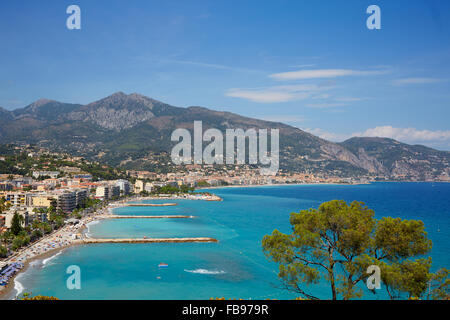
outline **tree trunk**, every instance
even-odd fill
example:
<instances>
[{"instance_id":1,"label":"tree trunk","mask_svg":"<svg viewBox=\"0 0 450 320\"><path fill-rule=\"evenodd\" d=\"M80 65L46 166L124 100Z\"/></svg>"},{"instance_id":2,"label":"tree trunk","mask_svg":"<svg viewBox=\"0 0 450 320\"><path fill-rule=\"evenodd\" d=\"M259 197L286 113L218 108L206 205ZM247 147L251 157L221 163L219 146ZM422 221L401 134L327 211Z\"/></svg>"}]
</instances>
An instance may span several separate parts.
<instances>
[{"instance_id":1,"label":"tree trunk","mask_svg":"<svg viewBox=\"0 0 450 320\"><path fill-rule=\"evenodd\" d=\"M328 251L329 253L329 262L330 266L329 270L329 274L331 285L332 294L332 298L333 300L337 300L336 289L334 274L334 266L335 262L333 258L333 251L332 247L329 247Z\"/></svg>"},{"instance_id":2,"label":"tree trunk","mask_svg":"<svg viewBox=\"0 0 450 320\"><path fill-rule=\"evenodd\" d=\"M332 299L335 300L337 300L336 290L335 283L333 268L334 267L331 267L331 271L329 272L331 284L332 295Z\"/></svg>"}]
</instances>

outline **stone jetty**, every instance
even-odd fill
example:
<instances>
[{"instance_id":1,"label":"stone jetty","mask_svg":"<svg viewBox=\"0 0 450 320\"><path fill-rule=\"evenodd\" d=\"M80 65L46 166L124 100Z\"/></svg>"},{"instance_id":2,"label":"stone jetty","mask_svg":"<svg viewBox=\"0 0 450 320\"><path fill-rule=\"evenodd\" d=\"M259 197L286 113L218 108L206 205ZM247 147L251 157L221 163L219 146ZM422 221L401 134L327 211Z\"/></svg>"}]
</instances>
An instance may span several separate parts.
<instances>
[{"instance_id":1,"label":"stone jetty","mask_svg":"<svg viewBox=\"0 0 450 320\"><path fill-rule=\"evenodd\" d=\"M82 244L109 243L176 243L199 242L204 242L208 243L213 242L218 242L218 240L213 238L205 237L192 237L190 238L131 238L127 239L125 238L105 239L97 238L99 239L93 238L87 238L76 240L73 243Z\"/></svg>"},{"instance_id":2,"label":"stone jetty","mask_svg":"<svg viewBox=\"0 0 450 320\"><path fill-rule=\"evenodd\" d=\"M153 219L178 218L182 218L186 219L190 218L194 218L194 216L182 215L103 215L102 218L105 219Z\"/></svg>"},{"instance_id":3,"label":"stone jetty","mask_svg":"<svg viewBox=\"0 0 450 320\"><path fill-rule=\"evenodd\" d=\"M179 204L175 203L171 203L155 204L143 204L127 203L126 206L133 207L160 207L171 206L175 206Z\"/></svg>"}]
</instances>

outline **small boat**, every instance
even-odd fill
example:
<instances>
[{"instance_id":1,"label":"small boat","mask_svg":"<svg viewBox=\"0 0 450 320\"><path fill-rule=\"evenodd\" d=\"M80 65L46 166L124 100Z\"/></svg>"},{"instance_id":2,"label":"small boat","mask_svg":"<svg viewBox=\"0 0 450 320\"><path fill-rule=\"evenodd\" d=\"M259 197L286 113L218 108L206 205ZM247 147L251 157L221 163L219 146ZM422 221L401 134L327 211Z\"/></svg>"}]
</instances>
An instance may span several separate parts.
<instances>
[{"instance_id":1,"label":"small boat","mask_svg":"<svg viewBox=\"0 0 450 320\"><path fill-rule=\"evenodd\" d=\"M165 263L161 263L157 266L160 268L167 268L168 266L169 265Z\"/></svg>"}]
</instances>

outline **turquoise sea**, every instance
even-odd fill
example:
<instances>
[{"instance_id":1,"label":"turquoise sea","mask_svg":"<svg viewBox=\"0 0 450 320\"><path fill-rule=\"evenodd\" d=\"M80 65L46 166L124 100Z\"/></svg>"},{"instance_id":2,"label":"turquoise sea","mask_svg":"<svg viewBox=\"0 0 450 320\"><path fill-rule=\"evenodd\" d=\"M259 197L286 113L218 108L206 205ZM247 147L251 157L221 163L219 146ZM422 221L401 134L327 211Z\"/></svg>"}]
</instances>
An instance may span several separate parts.
<instances>
[{"instance_id":1,"label":"turquoise sea","mask_svg":"<svg viewBox=\"0 0 450 320\"><path fill-rule=\"evenodd\" d=\"M33 262L27 271L17 277L16 288L35 294L51 295L64 299L207 299L214 297L257 299L291 299L298 296L279 288L280 284L277 278L277 266L266 259L261 249L261 239L275 228L289 233L289 214L294 211L316 207L322 202L335 199L364 201L370 208L374 209L377 217L389 216L423 220L434 245L431 253L434 268L450 266L450 183L374 183L367 185L296 185L214 189L211 191L223 198L224 202L214 202L179 200L151 201L156 202L178 202L176 207L127 207L115 209L116 214L136 215L177 214L194 215L195 219L120 219L103 221L90 226L89 232L92 237L184 237L205 236L217 238L220 243L138 244L101 244L70 247L50 259ZM81 270L81 290L69 290L66 286L66 267L77 264ZM322 298L330 298L330 288L323 283L310 288L310 292ZM365 290L364 299L386 299L383 289L375 295ZM168 268L157 268L160 262L168 263Z\"/></svg>"}]
</instances>

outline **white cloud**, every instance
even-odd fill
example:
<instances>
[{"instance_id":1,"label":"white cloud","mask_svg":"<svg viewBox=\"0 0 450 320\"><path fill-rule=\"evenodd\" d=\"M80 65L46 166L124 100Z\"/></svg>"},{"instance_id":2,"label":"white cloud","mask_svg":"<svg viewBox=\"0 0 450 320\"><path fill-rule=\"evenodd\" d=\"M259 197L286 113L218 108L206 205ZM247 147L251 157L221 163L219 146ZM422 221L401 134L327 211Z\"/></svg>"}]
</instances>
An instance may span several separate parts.
<instances>
[{"instance_id":1,"label":"white cloud","mask_svg":"<svg viewBox=\"0 0 450 320\"><path fill-rule=\"evenodd\" d=\"M293 80L306 79L329 78L333 78L345 76L359 76L378 75L387 73L387 71L379 70L365 71L361 70L343 69L316 69L314 70L303 70L287 72L273 74L269 77L279 80Z\"/></svg>"},{"instance_id":2,"label":"white cloud","mask_svg":"<svg viewBox=\"0 0 450 320\"><path fill-rule=\"evenodd\" d=\"M327 93L323 93L325 94L320 94L313 97L311 98L316 99L327 99L331 97L331 95Z\"/></svg>"},{"instance_id":3,"label":"white cloud","mask_svg":"<svg viewBox=\"0 0 450 320\"><path fill-rule=\"evenodd\" d=\"M258 119L275 122L278 122L290 124L295 124L303 122L307 120L305 117L297 115L264 115L266 116L262 116L258 117Z\"/></svg>"},{"instance_id":4,"label":"white cloud","mask_svg":"<svg viewBox=\"0 0 450 320\"><path fill-rule=\"evenodd\" d=\"M206 63L202 62L185 60L169 59L157 59L157 61L164 63L175 64L188 65L197 67L208 68L223 70L227 70L232 71L241 72L256 73L265 74L265 72L258 70L243 68L230 66L226 65L210 63Z\"/></svg>"},{"instance_id":5,"label":"white cloud","mask_svg":"<svg viewBox=\"0 0 450 320\"><path fill-rule=\"evenodd\" d=\"M332 80L328 80L327 83L315 84L291 84L280 86L271 86L260 88L238 88L230 89L224 94L230 97L241 98L260 103L269 103L284 102L307 99L324 100L317 103L310 103L305 106L312 108L328 108L345 106L344 102L353 102L363 100L362 98L346 97L337 98L333 99L327 91L335 87ZM342 76L356 76L384 74L387 70L366 70L368 71L345 69L318 69L314 70L304 70L273 74L269 77L279 80L318 79L316 78L334 78ZM223 66L218 66L214 65L209 67L223 68Z\"/></svg>"},{"instance_id":6,"label":"white cloud","mask_svg":"<svg viewBox=\"0 0 450 320\"><path fill-rule=\"evenodd\" d=\"M397 79L392 82L395 85L401 85L420 84L427 84L440 82L444 81L444 79L434 78L403 78L401 79Z\"/></svg>"},{"instance_id":7,"label":"white cloud","mask_svg":"<svg viewBox=\"0 0 450 320\"><path fill-rule=\"evenodd\" d=\"M340 98L335 98L336 101L343 102L354 102L358 101L367 100L368 98L349 97L342 97Z\"/></svg>"},{"instance_id":8,"label":"white cloud","mask_svg":"<svg viewBox=\"0 0 450 320\"><path fill-rule=\"evenodd\" d=\"M343 106L344 106L348 105L344 103L318 103L316 104L307 104L306 106L310 108L323 109L327 108L331 108Z\"/></svg>"},{"instance_id":9,"label":"white cloud","mask_svg":"<svg viewBox=\"0 0 450 320\"><path fill-rule=\"evenodd\" d=\"M397 128L390 126L379 126L374 128L368 129L359 135L363 136L376 137L386 137L401 141L412 143L420 142L439 141L450 141L450 130L438 130L434 131L428 130L421 130L413 128Z\"/></svg>"},{"instance_id":10,"label":"white cloud","mask_svg":"<svg viewBox=\"0 0 450 320\"><path fill-rule=\"evenodd\" d=\"M314 64L303 64L299 65L291 66L293 68L305 68L310 67L308 68L313 67L316 65Z\"/></svg>"},{"instance_id":11,"label":"white cloud","mask_svg":"<svg viewBox=\"0 0 450 320\"><path fill-rule=\"evenodd\" d=\"M318 128L310 129L312 128L305 128L301 130L303 130L319 137L330 141L338 142L343 141L351 137L353 135L338 133L334 133Z\"/></svg>"},{"instance_id":12,"label":"white cloud","mask_svg":"<svg viewBox=\"0 0 450 320\"><path fill-rule=\"evenodd\" d=\"M329 89L332 87L330 86L325 85L305 84L298 84L296 85L290 85L276 86L272 88L274 88L282 90L286 90L296 92L315 92L323 90Z\"/></svg>"},{"instance_id":13,"label":"white cloud","mask_svg":"<svg viewBox=\"0 0 450 320\"><path fill-rule=\"evenodd\" d=\"M450 130L422 130L414 128L397 128L390 126L380 126L368 129L363 132L355 132L350 134L329 132L325 130L318 128L311 129L307 128L303 130L318 136L324 139L337 142L343 141L352 137L376 137L391 138L409 144L426 144L435 147L441 148L445 145L444 149L450 147Z\"/></svg>"},{"instance_id":14,"label":"white cloud","mask_svg":"<svg viewBox=\"0 0 450 320\"><path fill-rule=\"evenodd\" d=\"M308 98L312 98L320 92L324 90L327 90L331 87L306 84L302 84L300 85L291 85L267 87L262 88L240 89L239 88L231 89L226 92L226 96L246 99L254 102L265 103L284 102L307 99Z\"/></svg>"},{"instance_id":15,"label":"white cloud","mask_svg":"<svg viewBox=\"0 0 450 320\"><path fill-rule=\"evenodd\" d=\"M243 98L255 102L263 103L284 102L290 101L294 100L294 95L287 92L268 91L246 90L235 89L231 89L225 94L230 97Z\"/></svg>"},{"instance_id":16,"label":"white cloud","mask_svg":"<svg viewBox=\"0 0 450 320\"><path fill-rule=\"evenodd\" d=\"M364 100L367 98L347 97L333 98L327 91L333 88L333 85L300 84L295 85L288 85L246 89L236 88L228 90L225 95L230 97L241 98L260 103L268 103L285 102L309 99L316 101L316 103L309 103L305 105L306 107L320 109L340 107L348 105L349 103Z\"/></svg>"}]
</instances>

